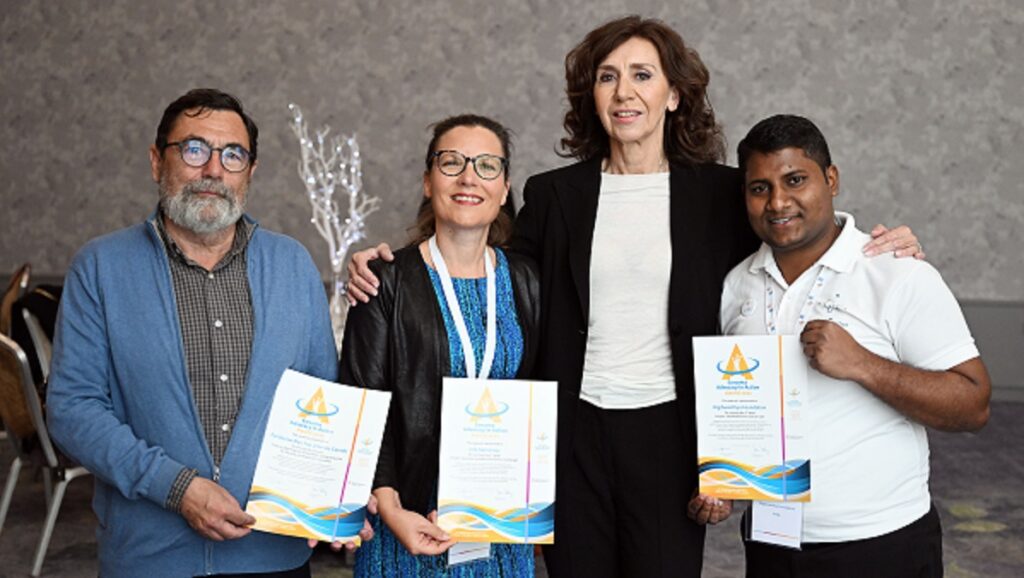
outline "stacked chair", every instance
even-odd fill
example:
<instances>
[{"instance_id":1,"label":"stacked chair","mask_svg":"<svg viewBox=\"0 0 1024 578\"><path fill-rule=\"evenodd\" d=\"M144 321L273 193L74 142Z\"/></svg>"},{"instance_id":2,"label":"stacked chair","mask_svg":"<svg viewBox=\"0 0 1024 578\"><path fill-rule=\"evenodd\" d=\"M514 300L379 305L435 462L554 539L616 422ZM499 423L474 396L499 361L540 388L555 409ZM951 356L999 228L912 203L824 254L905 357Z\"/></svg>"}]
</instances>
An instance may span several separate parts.
<instances>
[{"instance_id":1,"label":"stacked chair","mask_svg":"<svg viewBox=\"0 0 1024 578\"><path fill-rule=\"evenodd\" d=\"M7 438L13 446L15 456L10 466L0 502L0 534L3 529L22 467L27 464L38 467L42 474L45 492L46 516L43 531L35 553L31 575L39 576L66 489L71 480L89 474L85 468L72 462L57 450L49 436L40 390L48 374L51 348L51 342L35 315L26 308L13 307L16 300L27 292L29 267L25 265L18 272L3 296L0 341L0 414ZM33 371L24 349L9 336L13 321L14 311L20 313L23 318L42 371L42 380L33 377Z\"/></svg>"},{"instance_id":2,"label":"stacked chair","mask_svg":"<svg viewBox=\"0 0 1024 578\"><path fill-rule=\"evenodd\" d=\"M14 303L25 294L28 288L31 274L31 269L30 265L26 263L16 270L10 281L8 286L0 298L0 334L7 336L11 336L12 318L13 318L12 311Z\"/></svg>"}]
</instances>

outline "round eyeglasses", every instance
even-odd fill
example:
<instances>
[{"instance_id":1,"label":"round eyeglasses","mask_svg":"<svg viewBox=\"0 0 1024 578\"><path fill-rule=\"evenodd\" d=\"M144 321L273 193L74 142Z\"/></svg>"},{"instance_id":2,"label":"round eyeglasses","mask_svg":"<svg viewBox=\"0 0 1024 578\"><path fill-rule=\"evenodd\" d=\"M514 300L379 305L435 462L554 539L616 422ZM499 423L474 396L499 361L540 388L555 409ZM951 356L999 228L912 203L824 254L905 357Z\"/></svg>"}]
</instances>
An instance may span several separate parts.
<instances>
[{"instance_id":1,"label":"round eyeglasses","mask_svg":"<svg viewBox=\"0 0 1024 578\"><path fill-rule=\"evenodd\" d=\"M208 163L214 151L218 151L222 167L229 172L242 172L250 165L250 152L240 145L232 144L221 147L213 147L202 139L192 138L181 141L167 143L164 148L174 146L178 148L182 161L192 167L203 167Z\"/></svg>"},{"instance_id":2,"label":"round eyeglasses","mask_svg":"<svg viewBox=\"0 0 1024 578\"><path fill-rule=\"evenodd\" d=\"M508 160L500 156L489 154L483 154L472 157L468 157L457 151L451 150L441 150L434 152L431 156L440 172L444 175L454 177L463 173L468 163L472 162L475 173L483 180L493 180L501 176L508 166Z\"/></svg>"}]
</instances>

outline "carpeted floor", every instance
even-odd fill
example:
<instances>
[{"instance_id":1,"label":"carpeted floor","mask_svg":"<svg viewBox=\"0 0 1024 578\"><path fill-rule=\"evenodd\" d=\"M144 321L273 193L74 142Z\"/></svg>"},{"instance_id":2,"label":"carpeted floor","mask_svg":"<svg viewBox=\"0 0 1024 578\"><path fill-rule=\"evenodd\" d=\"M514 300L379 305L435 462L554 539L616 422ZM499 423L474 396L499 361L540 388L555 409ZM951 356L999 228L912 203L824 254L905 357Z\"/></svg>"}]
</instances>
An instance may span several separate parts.
<instances>
[{"instance_id":1,"label":"carpeted floor","mask_svg":"<svg viewBox=\"0 0 1024 578\"><path fill-rule=\"evenodd\" d=\"M980 434L954 434L930 432L932 456L932 492L943 521L946 574L947 578L1017 578L1024 575L1024 457L1020 440L1024 439L1024 402L1000 401L992 403L992 416L988 426ZM97 570L94 532L95 520L89 505L92 489L92 477L71 482L43 568L43 576L66 577L95 577ZM42 527L44 508L42 484L32 470L23 470L7 520L0 537L0 578L27 576ZM729 578L742 576L743 556L738 534L738 516L709 530L704 576L708 578ZM314 577L345 577L352 575L344 556L318 549L313 558ZM0 443L0 484L5 483L12 452L8 442ZM547 576L540 562L537 576Z\"/></svg>"}]
</instances>

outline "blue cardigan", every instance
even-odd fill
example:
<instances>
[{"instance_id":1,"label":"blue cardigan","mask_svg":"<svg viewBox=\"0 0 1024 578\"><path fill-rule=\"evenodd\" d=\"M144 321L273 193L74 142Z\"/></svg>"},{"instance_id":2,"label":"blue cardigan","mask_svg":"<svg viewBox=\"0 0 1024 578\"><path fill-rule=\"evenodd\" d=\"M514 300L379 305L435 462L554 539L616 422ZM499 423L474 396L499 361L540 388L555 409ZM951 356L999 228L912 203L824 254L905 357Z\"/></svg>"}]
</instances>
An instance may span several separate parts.
<instances>
[{"instance_id":1,"label":"blue cardigan","mask_svg":"<svg viewBox=\"0 0 1024 578\"><path fill-rule=\"evenodd\" d=\"M76 256L67 275L60 308L47 408L51 434L59 446L97 476L93 505L97 518L101 576L160 577L279 571L302 565L311 553L304 541L255 531L242 539L219 542L207 541L191 529L181 515L163 508L173 481L183 467L196 468L201 476L212 480L214 465L199 419L187 373L178 314L166 252L151 220L91 241ZM245 507L276 384L287 367L329 380L336 379L337 363L325 293L318 273L307 251L296 240L256 228L247 247L246 259L254 314L254 336L245 392L231 439L220 467L220 484Z\"/></svg>"}]
</instances>

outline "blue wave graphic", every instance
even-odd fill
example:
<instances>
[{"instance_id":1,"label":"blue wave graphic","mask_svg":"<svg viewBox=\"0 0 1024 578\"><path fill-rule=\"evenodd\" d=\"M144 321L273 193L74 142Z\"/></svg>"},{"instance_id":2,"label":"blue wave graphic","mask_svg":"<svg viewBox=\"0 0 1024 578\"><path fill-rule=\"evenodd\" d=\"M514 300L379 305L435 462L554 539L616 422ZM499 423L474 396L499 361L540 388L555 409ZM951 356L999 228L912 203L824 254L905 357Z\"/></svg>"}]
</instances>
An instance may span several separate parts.
<instances>
[{"instance_id":1,"label":"blue wave graphic","mask_svg":"<svg viewBox=\"0 0 1024 578\"><path fill-rule=\"evenodd\" d=\"M734 463L722 460L712 460L699 465L699 474L719 470L725 470L741 478L733 480L728 484L739 487L752 486L767 494L782 497L786 495L798 495L810 491L810 460L790 460L781 465L774 465L764 469L761 473L754 472L749 469Z\"/></svg>"},{"instance_id":2,"label":"blue wave graphic","mask_svg":"<svg viewBox=\"0 0 1024 578\"><path fill-rule=\"evenodd\" d=\"M517 540L527 541L551 534L554 530L554 504L531 504L529 508L520 508L510 511L499 517L491 514L475 506L464 504L450 504L442 506L439 511L440 516L448 514L464 514L474 517L477 521L471 524L470 528L476 530L484 530L491 529Z\"/></svg>"},{"instance_id":3,"label":"blue wave graphic","mask_svg":"<svg viewBox=\"0 0 1024 578\"><path fill-rule=\"evenodd\" d=\"M502 402L497 402L501 407L501 409L495 412L485 413L477 413L470 409L473 404L467 404L464 410L470 416L481 418L491 418L499 416L505 413L509 410L509 404Z\"/></svg>"},{"instance_id":4,"label":"blue wave graphic","mask_svg":"<svg viewBox=\"0 0 1024 578\"><path fill-rule=\"evenodd\" d=\"M717 370L722 374L732 376L737 375L741 375L754 372L760 367L760 363L758 359L752 357L748 359L753 361L754 365L745 370L730 371L722 367L722 361L718 362L716 366Z\"/></svg>"},{"instance_id":5,"label":"blue wave graphic","mask_svg":"<svg viewBox=\"0 0 1024 578\"><path fill-rule=\"evenodd\" d=\"M304 409L301 398L295 401L296 408L302 413L306 415L318 417L329 417L339 413L340 409L338 405L332 403L328 404L333 408L329 411L324 413L311 411Z\"/></svg>"},{"instance_id":6,"label":"blue wave graphic","mask_svg":"<svg viewBox=\"0 0 1024 578\"><path fill-rule=\"evenodd\" d=\"M276 505L286 510L276 516L279 521L287 523L297 523L314 533L324 536L329 536L332 540L338 536L354 536L362 529L366 513L364 504L345 504L332 508L322 508L312 512L307 512L289 500L278 495L266 492L255 492L250 495L250 502L268 502Z\"/></svg>"}]
</instances>

